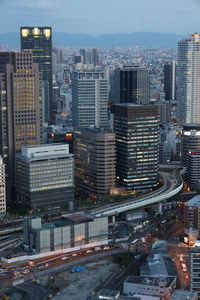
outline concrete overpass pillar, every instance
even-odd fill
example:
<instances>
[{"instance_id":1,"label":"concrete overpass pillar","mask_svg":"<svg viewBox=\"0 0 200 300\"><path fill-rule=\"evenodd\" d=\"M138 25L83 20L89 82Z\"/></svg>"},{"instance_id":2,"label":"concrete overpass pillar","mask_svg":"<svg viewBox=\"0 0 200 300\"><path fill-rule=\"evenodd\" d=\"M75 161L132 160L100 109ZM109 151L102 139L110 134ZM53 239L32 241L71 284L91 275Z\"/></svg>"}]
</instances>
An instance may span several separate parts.
<instances>
[{"instance_id":1,"label":"concrete overpass pillar","mask_svg":"<svg viewBox=\"0 0 200 300\"><path fill-rule=\"evenodd\" d=\"M112 218L112 223L115 224L115 215L113 215Z\"/></svg>"},{"instance_id":2,"label":"concrete overpass pillar","mask_svg":"<svg viewBox=\"0 0 200 300\"><path fill-rule=\"evenodd\" d=\"M162 215L163 214L162 207L162 203L160 201L158 204L158 213Z\"/></svg>"}]
</instances>

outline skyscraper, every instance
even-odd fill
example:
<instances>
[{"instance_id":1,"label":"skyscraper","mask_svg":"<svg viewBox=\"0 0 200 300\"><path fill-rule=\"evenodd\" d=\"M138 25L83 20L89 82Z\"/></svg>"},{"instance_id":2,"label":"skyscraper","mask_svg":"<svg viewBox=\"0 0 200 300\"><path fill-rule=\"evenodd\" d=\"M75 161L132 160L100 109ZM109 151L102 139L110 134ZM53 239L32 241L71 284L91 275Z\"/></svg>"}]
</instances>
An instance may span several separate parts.
<instances>
[{"instance_id":1,"label":"skyscraper","mask_svg":"<svg viewBox=\"0 0 200 300\"><path fill-rule=\"evenodd\" d=\"M183 127L181 142L182 148L182 163L186 168L186 173L185 178L190 187L195 190L200 191L200 124L185 124Z\"/></svg>"},{"instance_id":2,"label":"skyscraper","mask_svg":"<svg viewBox=\"0 0 200 300\"><path fill-rule=\"evenodd\" d=\"M165 64L164 67L164 84L165 100L175 100L177 97L177 91L176 76L176 71L177 67L176 66L176 62L174 59L173 62Z\"/></svg>"},{"instance_id":3,"label":"skyscraper","mask_svg":"<svg viewBox=\"0 0 200 300\"><path fill-rule=\"evenodd\" d=\"M39 70L42 74L42 80L45 82L44 87L44 110L45 108L44 115L45 117L44 122L50 123L53 119L52 110L52 31L51 27L21 27L20 32L21 30L21 51L32 52L33 56L33 62L39 64Z\"/></svg>"},{"instance_id":4,"label":"skyscraper","mask_svg":"<svg viewBox=\"0 0 200 300\"><path fill-rule=\"evenodd\" d=\"M200 236L198 236L194 246L192 248L190 252L190 290L198 293L198 299L200 299L200 275L199 277L200 271Z\"/></svg>"},{"instance_id":5,"label":"skyscraper","mask_svg":"<svg viewBox=\"0 0 200 300\"><path fill-rule=\"evenodd\" d=\"M0 216L1 214L6 212L6 192L5 175L5 163L4 165L3 160L1 156L0 157Z\"/></svg>"},{"instance_id":6,"label":"skyscraper","mask_svg":"<svg viewBox=\"0 0 200 300\"><path fill-rule=\"evenodd\" d=\"M115 97L114 102L117 103L129 103L145 105L143 104L149 104L150 96L149 77L149 73L147 69L143 67L135 66L125 66L122 68L120 68L115 71Z\"/></svg>"},{"instance_id":7,"label":"skyscraper","mask_svg":"<svg viewBox=\"0 0 200 300\"><path fill-rule=\"evenodd\" d=\"M104 195L109 194L111 188L115 188L116 178L116 159L115 138L115 134L109 130L104 129L100 128L78 128L75 133L74 153L75 157L75 185L78 197L84 197L84 199L90 198L94 200L101 200Z\"/></svg>"},{"instance_id":8,"label":"skyscraper","mask_svg":"<svg viewBox=\"0 0 200 300\"><path fill-rule=\"evenodd\" d=\"M77 71L73 73L72 88L72 107L73 127L86 127L93 126L97 127L102 126L106 126L108 121L108 73L101 71L91 71L88 70L84 71Z\"/></svg>"},{"instance_id":9,"label":"skyscraper","mask_svg":"<svg viewBox=\"0 0 200 300\"><path fill-rule=\"evenodd\" d=\"M124 104L117 104L113 106L114 114L114 124L116 136L116 148L117 162L116 173L117 179L120 185L125 187L128 190L142 190L156 187L158 183L159 159L159 120L158 107L155 105L146 105Z\"/></svg>"},{"instance_id":10,"label":"skyscraper","mask_svg":"<svg viewBox=\"0 0 200 300\"><path fill-rule=\"evenodd\" d=\"M191 35L190 39L183 39L179 41L178 46L178 89L177 93L178 107L178 116L180 124L189 123L195 123L200 124L200 38L199 34L196 33Z\"/></svg>"},{"instance_id":11,"label":"skyscraper","mask_svg":"<svg viewBox=\"0 0 200 300\"><path fill-rule=\"evenodd\" d=\"M0 153L6 166L7 187L9 192L14 183L14 160L15 154L20 153L22 145L35 145L43 142L43 131L42 108L42 76L39 70L38 64L34 64L32 54L23 52L0 52Z\"/></svg>"}]
</instances>

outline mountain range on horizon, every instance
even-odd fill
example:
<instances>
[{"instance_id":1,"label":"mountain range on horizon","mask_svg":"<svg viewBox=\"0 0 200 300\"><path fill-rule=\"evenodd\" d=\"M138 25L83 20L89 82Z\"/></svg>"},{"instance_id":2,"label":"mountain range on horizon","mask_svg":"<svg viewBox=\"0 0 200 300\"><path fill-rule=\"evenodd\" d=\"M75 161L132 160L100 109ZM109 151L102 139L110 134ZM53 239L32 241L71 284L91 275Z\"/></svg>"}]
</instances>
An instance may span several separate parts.
<instances>
[{"instance_id":1,"label":"mountain range on horizon","mask_svg":"<svg viewBox=\"0 0 200 300\"><path fill-rule=\"evenodd\" d=\"M179 35L171 33L164 33L142 32L138 32L130 34L121 33L117 34L106 34L97 36L93 36L85 34L73 34L61 32L53 32L53 46L56 47L68 46L81 47L113 47L111 46L127 47L131 46L148 47L152 48L155 47L176 47L178 42L178 38L185 38L187 35ZM4 33L0 34L0 45L3 49L7 48L11 48L20 49L20 34L15 32L11 33Z\"/></svg>"}]
</instances>

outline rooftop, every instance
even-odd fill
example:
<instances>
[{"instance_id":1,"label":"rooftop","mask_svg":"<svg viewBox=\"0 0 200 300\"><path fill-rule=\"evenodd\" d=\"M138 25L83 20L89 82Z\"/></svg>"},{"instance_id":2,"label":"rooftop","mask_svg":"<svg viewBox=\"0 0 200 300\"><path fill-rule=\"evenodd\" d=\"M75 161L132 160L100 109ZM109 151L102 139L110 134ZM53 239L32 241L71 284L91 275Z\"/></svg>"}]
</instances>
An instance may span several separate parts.
<instances>
[{"instance_id":1,"label":"rooftop","mask_svg":"<svg viewBox=\"0 0 200 300\"><path fill-rule=\"evenodd\" d=\"M195 206L193 207L198 206L200 206L200 194L196 196L189 200L185 205L188 206Z\"/></svg>"},{"instance_id":2,"label":"rooftop","mask_svg":"<svg viewBox=\"0 0 200 300\"><path fill-rule=\"evenodd\" d=\"M174 294L172 295L171 300L184 300L193 299L193 298L195 294L195 292L186 290L176 290Z\"/></svg>"},{"instance_id":3,"label":"rooftop","mask_svg":"<svg viewBox=\"0 0 200 300\"><path fill-rule=\"evenodd\" d=\"M159 286L160 286L161 283L165 285L166 287L170 286L172 282L173 282L175 277L173 276L167 276L169 277L161 276L157 277L151 276L130 276L124 281L127 283L132 283L144 285Z\"/></svg>"}]
</instances>

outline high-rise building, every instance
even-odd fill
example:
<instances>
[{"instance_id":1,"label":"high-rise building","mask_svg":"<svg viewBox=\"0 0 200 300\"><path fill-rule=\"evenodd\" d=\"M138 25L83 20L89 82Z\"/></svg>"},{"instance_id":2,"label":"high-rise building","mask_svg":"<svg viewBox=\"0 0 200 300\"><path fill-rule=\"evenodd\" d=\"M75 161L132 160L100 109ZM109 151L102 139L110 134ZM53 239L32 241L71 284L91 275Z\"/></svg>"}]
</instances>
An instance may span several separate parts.
<instances>
[{"instance_id":1,"label":"high-rise building","mask_svg":"<svg viewBox=\"0 0 200 300\"><path fill-rule=\"evenodd\" d=\"M101 71L76 71L73 73L72 88L72 107L73 127L86 127L93 126L97 127L102 126L107 126L108 118L108 73Z\"/></svg>"},{"instance_id":2,"label":"high-rise building","mask_svg":"<svg viewBox=\"0 0 200 300\"><path fill-rule=\"evenodd\" d=\"M192 248L190 252L190 290L198 293L198 299L200 299L200 275L199 277L200 271L200 236L198 236L195 244Z\"/></svg>"},{"instance_id":3,"label":"high-rise building","mask_svg":"<svg viewBox=\"0 0 200 300\"><path fill-rule=\"evenodd\" d=\"M45 117L44 122L50 123L52 118L53 118L52 113L52 96L53 98L52 91L52 31L51 27L21 27L20 32L21 30L21 51L32 52L33 58L33 62L39 64L39 70L42 74L42 81L46 82L45 87L44 94L45 92L44 100L45 114L44 112Z\"/></svg>"},{"instance_id":4,"label":"high-rise building","mask_svg":"<svg viewBox=\"0 0 200 300\"><path fill-rule=\"evenodd\" d=\"M113 106L114 116L114 124L116 136L116 146L117 162L116 173L119 184L129 190L142 190L152 188L158 186L159 156L159 120L158 107L155 105L145 105L123 104L117 104Z\"/></svg>"},{"instance_id":5,"label":"high-rise building","mask_svg":"<svg viewBox=\"0 0 200 300\"><path fill-rule=\"evenodd\" d=\"M80 53L81 59L82 64L84 64L88 65L93 64L94 66L99 65L99 58L98 49L94 48L92 50L80 49Z\"/></svg>"},{"instance_id":6,"label":"high-rise building","mask_svg":"<svg viewBox=\"0 0 200 300\"><path fill-rule=\"evenodd\" d=\"M176 100L177 96L177 92L176 75L177 69L176 62L174 59L173 62L165 64L164 67L164 84L165 100Z\"/></svg>"},{"instance_id":7,"label":"high-rise building","mask_svg":"<svg viewBox=\"0 0 200 300\"><path fill-rule=\"evenodd\" d=\"M149 104L150 98L149 72L146 68L138 66L125 66L122 68L120 68L115 71L115 91L114 102L117 103L127 103L140 104L144 105L145 104Z\"/></svg>"},{"instance_id":8,"label":"high-rise building","mask_svg":"<svg viewBox=\"0 0 200 300\"><path fill-rule=\"evenodd\" d=\"M111 188L115 188L116 178L116 167L115 138L115 134L109 130L104 129L90 128L78 128L75 133L74 156L75 154L75 185L78 198L79 197L83 197L92 199L97 200L101 200L104 195L109 194Z\"/></svg>"},{"instance_id":9,"label":"high-rise building","mask_svg":"<svg viewBox=\"0 0 200 300\"><path fill-rule=\"evenodd\" d=\"M7 190L8 194L10 191L14 184L14 158L16 154L21 152L21 147L25 145L35 145L43 142L43 131L42 108L42 76L39 70L38 64L34 64L32 54L25 52L0 52L0 153L6 166L6 172ZM10 199L9 193L7 197Z\"/></svg>"},{"instance_id":10,"label":"high-rise building","mask_svg":"<svg viewBox=\"0 0 200 300\"><path fill-rule=\"evenodd\" d=\"M195 190L199 191L200 189L200 124L186 124L183 126L181 142L182 148L182 164L186 167L186 171L185 178L190 187Z\"/></svg>"},{"instance_id":11,"label":"high-rise building","mask_svg":"<svg viewBox=\"0 0 200 300\"><path fill-rule=\"evenodd\" d=\"M177 98L178 104L178 116L180 124L189 123L193 123L200 124L200 50L199 52L200 44L200 35L196 33L191 35L191 38L187 39L183 39L179 41L178 46L178 78L177 76L178 84Z\"/></svg>"},{"instance_id":12,"label":"high-rise building","mask_svg":"<svg viewBox=\"0 0 200 300\"><path fill-rule=\"evenodd\" d=\"M74 161L73 154L69 154L69 146L66 144L54 144L50 145L46 145L27 147L22 147L22 153L16 156L16 187L17 201L22 203L32 209L39 209L43 207L52 208L64 206L68 204L73 208L74 180Z\"/></svg>"},{"instance_id":13,"label":"high-rise building","mask_svg":"<svg viewBox=\"0 0 200 300\"><path fill-rule=\"evenodd\" d=\"M5 164L3 163L3 159L0 155L0 215L5 213L6 211L6 191L5 174Z\"/></svg>"}]
</instances>

